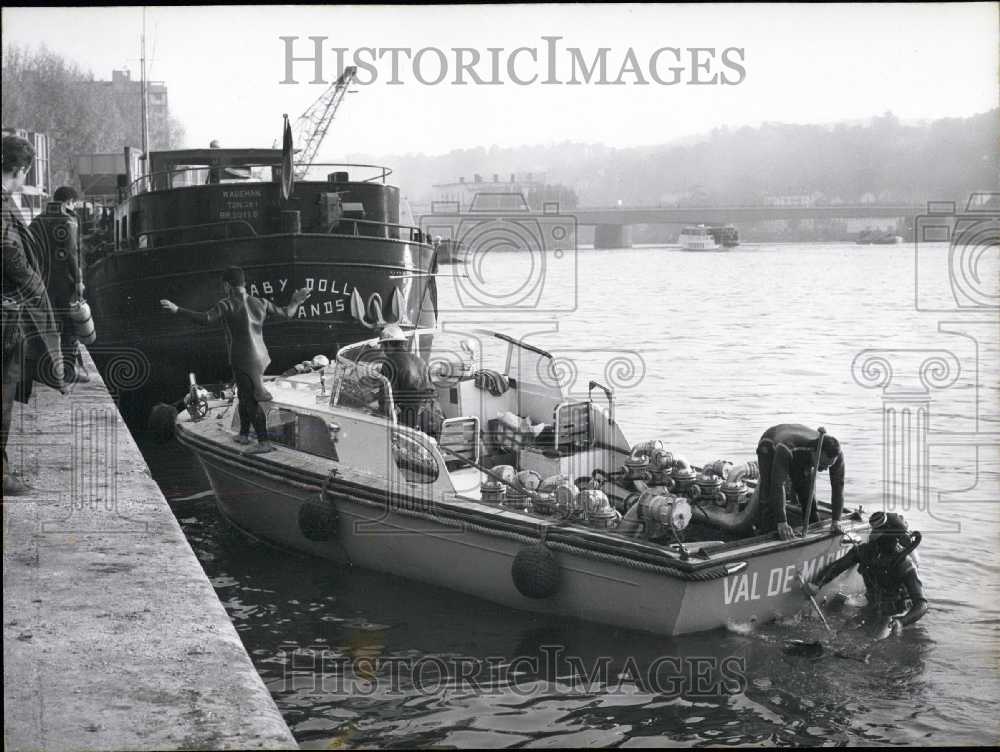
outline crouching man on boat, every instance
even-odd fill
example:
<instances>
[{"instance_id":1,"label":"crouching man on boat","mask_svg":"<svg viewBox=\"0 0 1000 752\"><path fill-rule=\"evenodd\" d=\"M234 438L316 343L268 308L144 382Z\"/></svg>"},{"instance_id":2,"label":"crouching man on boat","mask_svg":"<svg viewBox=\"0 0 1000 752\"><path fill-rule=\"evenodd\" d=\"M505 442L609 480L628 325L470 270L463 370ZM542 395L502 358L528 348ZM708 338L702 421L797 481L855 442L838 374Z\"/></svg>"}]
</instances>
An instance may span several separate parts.
<instances>
[{"instance_id":1,"label":"crouching man on boat","mask_svg":"<svg viewBox=\"0 0 1000 752\"><path fill-rule=\"evenodd\" d=\"M388 381L390 385L399 423L421 431L435 438L439 437L443 418L443 414L437 400L437 392L432 382L427 364L419 356L407 350L407 339L401 327L396 324L389 324L383 328L379 338L380 353L378 357L381 373ZM388 413L387 395L380 395L379 408L384 415Z\"/></svg>"},{"instance_id":2,"label":"crouching man on boat","mask_svg":"<svg viewBox=\"0 0 1000 752\"><path fill-rule=\"evenodd\" d=\"M879 512L873 514L869 520L871 531L868 542L854 547L849 553L822 569L811 582L803 583L803 590L813 597L823 586L854 566L858 566L866 587L867 615L880 623L887 619L890 631L894 633L922 618L928 609L917 570L917 561L913 553L921 538L919 532L909 533L907 524L900 514Z\"/></svg>"},{"instance_id":3,"label":"crouching man on boat","mask_svg":"<svg viewBox=\"0 0 1000 752\"><path fill-rule=\"evenodd\" d=\"M760 517L758 529L762 534L776 529L781 540L788 540L795 536L787 521L785 502L785 485L788 480L805 515L814 491L815 471L829 470L831 487L832 527L837 528L842 511L845 463L843 453L837 439L818 430L799 424L780 424L767 430L760 439L757 450L760 473ZM813 502L809 523L819 521L817 509Z\"/></svg>"},{"instance_id":4,"label":"crouching man on boat","mask_svg":"<svg viewBox=\"0 0 1000 752\"><path fill-rule=\"evenodd\" d=\"M270 363L270 357L262 336L262 325L267 318L290 319L294 317L299 307L310 296L310 291L304 288L294 291L289 304L282 308L268 300L247 295L244 270L230 266L223 275L223 283L226 296L205 313L182 308L166 299L160 301L162 307L174 314L181 314L197 324L212 325L221 321L225 328L230 360L239 401L240 432L236 439L239 443L250 444L250 427L254 428L257 438L257 445L248 449L247 453L259 453L273 450L266 432L266 416L259 402L270 401L272 397L263 386L262 377Z\"/></svg>"}]
</instances>

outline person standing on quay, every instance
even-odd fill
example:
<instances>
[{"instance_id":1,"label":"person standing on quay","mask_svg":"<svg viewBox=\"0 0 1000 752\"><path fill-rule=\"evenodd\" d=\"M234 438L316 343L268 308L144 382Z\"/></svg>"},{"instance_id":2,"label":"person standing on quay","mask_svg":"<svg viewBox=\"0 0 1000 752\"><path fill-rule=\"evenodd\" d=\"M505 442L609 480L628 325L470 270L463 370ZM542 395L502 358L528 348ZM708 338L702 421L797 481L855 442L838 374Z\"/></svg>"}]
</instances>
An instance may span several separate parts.
<instances>
[{"instance_id":1,"label":"person standing on quay","mask_svg":"<svg viewBox=\"0 0 1000 752\"><path fill-rule=\"evenodd\" d=\"M2 295L3 308L2 329L3 349L2 412L3 492L5 496L26 493L30 487L9 468L6 450L12 418L14 399L27 403L36 376L65 395L67 388L63 381L63 366L55 323L48 296L37 266L37 255L32 247L33 239L11 194L21 190L34 159L34 149L26 139L7 135L2 142L2 250L3 254Z\"/></svg>"},{"instance_id":2,"label":"person standing on quay","mask_svg":"<svg viewBox=\"0 0 1000 752\"><path fill-rule=\"evenodd\" d=\"M60 341L64 366L64 380L68 383L89 381L89 377L78 365L82 365L75 325L69 314L71 304L74 298L82 298L84 291L80 253L80 223L74 211L79 195L72 186L62 186L56 190L44 213L34 219L29 228L35 239L37 248L41 254L38 266L45 271L48 294L60 333Z\"/></svg>"},{"instance_id":3,"label":"person standing on quay","mask_svg":"<svg viewBox=\"0 0 1000 752\"><path fill-rule=\"evenodd\" d=\"M299 307L311 294L306 287L295 291L288 306L282 308L275 306L271 301L247 295L244 270L230 266L222 276L226 296L207 312L199 312L179 307L168 299L160 300L162 308L174 314L180 314L197 324L210 325L222 321L226 331L230 360L239 400L240 432L236 440L244 444L250 444L251 425L257 434L257 446L247 450L248 453L261 453L273 450L267 436L265 415L259 403L272 399L262 384L262 377L271 360L262 335L262 325L267 318L288 319L294 317Z\"/></svg>"}]
</instances>

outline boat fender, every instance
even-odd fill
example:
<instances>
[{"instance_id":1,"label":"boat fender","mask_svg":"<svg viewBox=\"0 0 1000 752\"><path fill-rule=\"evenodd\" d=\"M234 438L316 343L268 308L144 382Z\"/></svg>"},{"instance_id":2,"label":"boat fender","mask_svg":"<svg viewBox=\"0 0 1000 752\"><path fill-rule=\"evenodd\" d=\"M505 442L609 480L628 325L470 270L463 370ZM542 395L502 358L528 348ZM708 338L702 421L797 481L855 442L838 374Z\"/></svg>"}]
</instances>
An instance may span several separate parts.
<instances>
[{"instance_id":1,"label":"boat fender","mask_svg":"<svg viewBox=\"0 0 1000 752\"><path fill-rule=\"evenodd\" d=\"M522 547L515 556L511 569L511 575L517 591L527 598L542 599L550 597L558 591L561 578L561 569L554 555L543 542L534 545Z\"/></svg>"},{"instance_id":2,"label":"boat fender","mask_svg":"<svg viewBox=\"0 0 1000 752\"><path fill-rule=\"evenodd\" d=\"M70 302L68 316L73 322L75 332L79 341L85 345L92 345L96 340L96 332L89 304L83 299L75 299Z\"/></svg>"},{"instance_id":3,"label":"boat fender","mask_svg":"<svg viewBox=\"0 0 1000 752\"><path fill-rule=\"evenodd\" d=\"M298 517L299 528L304 537L310 541L319 542L327 541L336 536L338 524L336 512L330 506L321 506L307 501L300 506Z\"/></svg>"},{"instance_id":4,"label":"boat fender","mask_svg":"<svg viewBox=\"0 0 1000 752\"><path fill-rule=\"evenodd\" d=\"M179 412L173 406L161 402L157 404L152 408L148 421L148 430L157 442L165 443L174 437L174 432L175 422Z\"/></svg>"}]
</instances>

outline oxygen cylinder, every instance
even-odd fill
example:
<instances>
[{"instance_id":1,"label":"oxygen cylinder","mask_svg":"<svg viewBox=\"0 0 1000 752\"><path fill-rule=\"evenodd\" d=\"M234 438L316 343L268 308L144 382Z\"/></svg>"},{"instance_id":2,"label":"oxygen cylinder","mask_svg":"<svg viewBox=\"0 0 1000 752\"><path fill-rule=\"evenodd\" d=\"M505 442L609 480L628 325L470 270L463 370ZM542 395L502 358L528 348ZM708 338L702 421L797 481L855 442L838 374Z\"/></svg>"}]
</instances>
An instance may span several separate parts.
<instances>
[{"instance_id":1,"label":"oxygen cylinder","mask_svg":"<svg viewBox=\"0 0 1000 752\"><path fill-rule=\"evenodd\" d=\"M86 301L82 299L77 299L70 302L69 315L70 319L73 321L77 336L81 343L85 345L92 345L96 340L96 332L90 308Z\"/></svg>"}]
</instances>

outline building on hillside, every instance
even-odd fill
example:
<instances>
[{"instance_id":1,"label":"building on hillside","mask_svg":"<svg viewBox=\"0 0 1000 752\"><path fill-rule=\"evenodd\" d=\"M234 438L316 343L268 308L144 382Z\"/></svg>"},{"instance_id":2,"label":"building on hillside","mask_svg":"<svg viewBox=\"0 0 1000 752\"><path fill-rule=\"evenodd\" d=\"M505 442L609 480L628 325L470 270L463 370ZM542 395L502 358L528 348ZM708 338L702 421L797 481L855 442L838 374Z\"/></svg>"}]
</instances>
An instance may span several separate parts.
<instances>
[{"instance_id":1,"label":"building on hillside","mask_svg":"<svg viewBox=\"0 0 1000 752\"><path fill-rule=\"evenodd\" d=\"M492 181L483 180L481 175L475 174L471 181L461 177L458 182L432 185L432 201L436 203L447 203L457 207L458 211L463 212L469 209L477 195L482 196L489 194L518 194L526 196L534 189L541 189L545 186L543 174L530 172L521 174L511 173L508 180L501 180L500 174L493 174ZM480 198L476 207L482 207L484 199Z\"/></svg>"},{"instance_id":2,"label":"building on hillside","mask_svg":"<svg viewBox=\"0 0 1000 752\"><path fill-rule=\"evenodd\" d=\"M149 151L170 149L169 112L167 87L163 81L147 81L146 86L148 127L149 131ZM141 109L141 97L142 81L131 79L131 71L125 70L112 70L111 81L103 80L91 82L92 86L108 87L117 101L129 109L132 105Z\"/></svg>"},{"instance_id":3,"label":"building on hillside","mask_svg":"<svg viewBox=\"0 0 1000 752\"><path fill-rule=\"evenodd\" d=\"M785 195L767 195L764 199L765 205L772 206L797 207L810 207L815 205L823 196L820 192L811 194Z\"/></svg>"}]
</instances>

